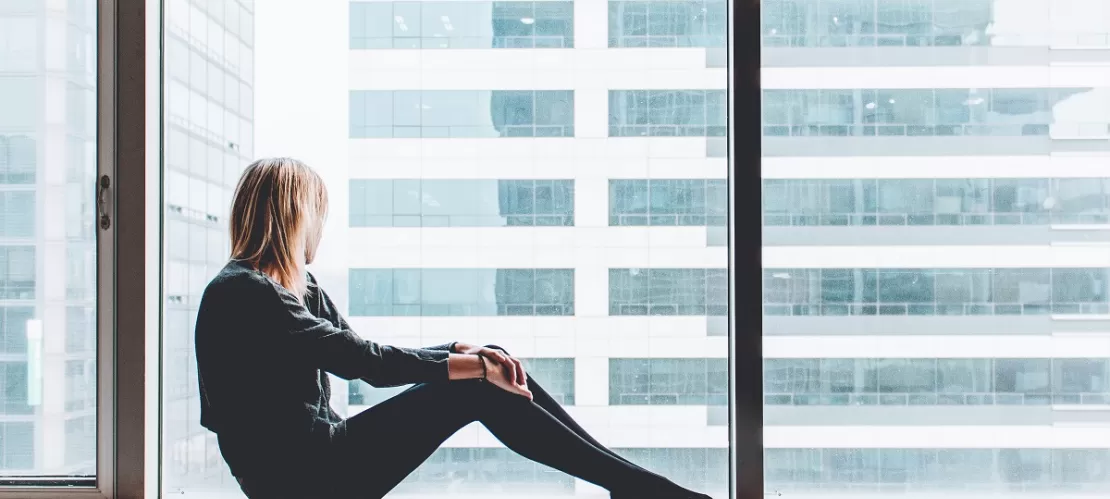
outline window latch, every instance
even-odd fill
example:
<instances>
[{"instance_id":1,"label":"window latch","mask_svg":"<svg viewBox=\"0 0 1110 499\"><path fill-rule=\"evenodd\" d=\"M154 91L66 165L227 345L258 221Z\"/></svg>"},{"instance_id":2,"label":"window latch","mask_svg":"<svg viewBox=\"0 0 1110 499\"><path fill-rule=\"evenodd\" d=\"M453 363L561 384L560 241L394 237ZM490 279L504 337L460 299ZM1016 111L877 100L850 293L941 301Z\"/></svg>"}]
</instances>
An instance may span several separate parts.
<instances>
[{"instance_id":1,"label":"window latch","mask_svg":"<svg viewBox=\"0 0 1110 499\"><path fill-rule=\"evenodd\" d=\"M111 220L108 211L106 196L107 191L111 185L110 178L107 174L100 176L97 185L97 204L99 217L98 218L98 224L101 230L108 230L111 226Z\"/></svg>"}]
</instances>

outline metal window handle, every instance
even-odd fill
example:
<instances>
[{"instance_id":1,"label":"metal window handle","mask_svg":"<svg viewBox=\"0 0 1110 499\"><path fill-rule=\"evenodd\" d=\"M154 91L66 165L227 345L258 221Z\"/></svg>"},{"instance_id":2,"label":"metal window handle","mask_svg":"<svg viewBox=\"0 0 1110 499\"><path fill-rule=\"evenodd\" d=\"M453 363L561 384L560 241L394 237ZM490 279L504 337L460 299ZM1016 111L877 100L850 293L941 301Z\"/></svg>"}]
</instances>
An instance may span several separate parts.
<instances>
[{"instance_id":1,"label":"metal window handle","mask_svg":"<svg viewBox=\"0 0 1110 499\"><path fill-rule=\"evenodd\" d=\"M108 230L111 226L111 220L108 211L108 207L106 198L106 194L111 185L110 179L108 175L102 175L99 179L97 186L97 203L99 216L98 223L101 230Z\"/></svg>"}]
</instances>

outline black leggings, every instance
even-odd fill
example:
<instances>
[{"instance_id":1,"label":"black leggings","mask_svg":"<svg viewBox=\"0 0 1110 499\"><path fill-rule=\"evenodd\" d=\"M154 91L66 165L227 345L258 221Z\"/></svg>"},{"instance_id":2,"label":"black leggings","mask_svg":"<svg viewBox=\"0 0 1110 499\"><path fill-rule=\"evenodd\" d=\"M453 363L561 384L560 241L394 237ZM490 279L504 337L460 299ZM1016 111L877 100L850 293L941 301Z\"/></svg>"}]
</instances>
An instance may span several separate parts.
<instances>
[{"instance_id":1,"label":"black leggings","mask_svg":"<svg viewBox=\"0 0 1110 499\"><path fill-rule=\"evenodd\" d=\"M333 469L335 474L304 485L306 489L333 497L381 498L426 460L446 439L468 424L478 421L510 449L525 457L608 489L614 498L709 498L690 491L623 458L599 443L580 427L552 397L529 376L528 385L533 394L533 401L480 381L460 381L417 385L346 420L346 435L337 445ZM244 491L252 498L268 499L271 495L261 490L266 484L242 483ZM277 479L278 493L294 494L287 480ZM298 497L311 495L297 491Z\"/></svg>"}]
</instances>

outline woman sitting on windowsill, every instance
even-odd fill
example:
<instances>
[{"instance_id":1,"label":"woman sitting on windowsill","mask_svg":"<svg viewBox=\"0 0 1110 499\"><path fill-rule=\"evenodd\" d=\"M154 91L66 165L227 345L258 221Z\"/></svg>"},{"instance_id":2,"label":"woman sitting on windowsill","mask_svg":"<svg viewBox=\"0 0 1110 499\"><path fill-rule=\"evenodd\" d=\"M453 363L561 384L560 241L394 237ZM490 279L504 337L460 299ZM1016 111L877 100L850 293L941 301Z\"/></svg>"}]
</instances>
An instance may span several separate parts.
<instances>
[{"instance_id":1,"label":"woman sitting on windowsill","mask_svg":"<svg viewBox=\"0 0 1110 499\"><path fill-rule=\"evenodd\" d=\"M244 492L251 498L382 498L432 454L451 435L474 420L482 423L508 448L528 458L608 489L614 498L645 499L708 498L629 462L591 438L524 370L520 362L499 348L456 343L421 349L402 348L376 344L355 334L305 267L314 258L327 210L327 193L321 178L303 163L289 159L263 159L247 167L234 193L230 225L232 258L206 288L200 305L195 337L201 399L201 424L217 434L220 450ZM377 387L416 384L412 388L346 420L331 410L327 372L348 379L361 379Z\"/></svg>"}]
</instances>

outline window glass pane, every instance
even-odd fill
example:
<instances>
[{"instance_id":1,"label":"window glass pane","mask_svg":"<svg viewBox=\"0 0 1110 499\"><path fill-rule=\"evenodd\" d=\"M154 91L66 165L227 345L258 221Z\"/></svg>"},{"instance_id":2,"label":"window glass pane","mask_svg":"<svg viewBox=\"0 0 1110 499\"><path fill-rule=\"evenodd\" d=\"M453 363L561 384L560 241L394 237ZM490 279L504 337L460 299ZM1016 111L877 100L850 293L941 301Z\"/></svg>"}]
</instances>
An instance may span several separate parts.
<instances>
[{"instance_id":1,"label":"window glass pane","mask_svg":"<svg viewBox=\"0 0 1110 499\"><path fill-rule=\"evenodd\" d=\"M0 4L0 301L0 483L51 476L75 485L91 485L96 476L96 318L96 243L93 229L96 164L96 2L81 0L54 3L24 0Z\"/></svg>"},{"instance_id":2,"label":"window glass pane","mask_svg":"<svg viewBox=\"0 0 1110 499\"><path fill-rule=\"evenodd\" d=\"M1102 3L1088 0L763 0L760 4L762 89L760 182L762 186L765 483L768 493L800 496L907 497L1105 494L1110 488L1106 464L1110 447L1089 430L1076 428L1075 441L1054 432L1039 434L1041 426L1062 427L1106 401L1106 353L1079 346L1080 339L1103 328L1109 308L1106 261L1082 257L1077 249L1102 240L1101 228L1107 224L1107 175L1075 163L1067 166L1043 159L1103 154L1110 148L1078 146L1090 137L1105 135L1110 118L1105 81L1064 78L1057 61L1031 54L1064 46L1075 52L1110 49L1110 27ZM999 58L1011 54L1031 72L1005 83ZM655 26L649 7L644 27ZM1034 83L1032 71L1048 79Z\"/></svg>"},{"instance_id":3,"label":"window glass pane","mask_svg":"<svg viewBox=\"0 0 1110 499\"><path fill-rule=\"evenodd\" d=\"M229 261L230 198L245 167L261 157L291 157L306 161L324 180L330 201L320 246L308 269L345 319L336 323L382 345L417 348L457 341L500 345L523 360L530 376L596 440L614 444L614 453L680 484L719 499L727 497L729 473L728 405L730 386L727 340L730 333L728 252L729 202L727 60L728 2L721 0L614 1L518 0L349 1L340 8L242 0L166 0L164 25L164 250L161 418L163 495L242 495L224 457L231 442L201 422L202 401L195 340L198 308L209 282ZM516 454L497 440L481 436L475 422L410 464L415 469L387 493L391 497L540 497L598 495L595 485ZM269 380L237 375L227 393L252 407L272 407L297 384L329 394L328 421L384 410L411 385L380 387L334 375L295 376L301 361L290 360ZM596 356L579 349L585 339L607 347ZM31 213L38 218L50 214L36 196ZM658 342L691 345L674 349L640 348ZM849 370L837 368L836 386L847 386ZM642 434L632 439L618 434L633 426ZM71 321L85 312L76 306L66 310ZM325 313L308 297L309 313ZM364 472L350 472L352 479L372 478ZM74 268L71 281L88 278Z\"/></svg>"}]
</instances>

